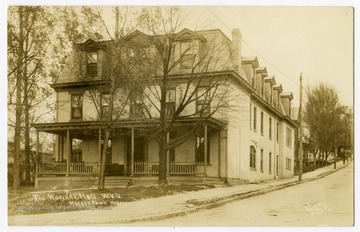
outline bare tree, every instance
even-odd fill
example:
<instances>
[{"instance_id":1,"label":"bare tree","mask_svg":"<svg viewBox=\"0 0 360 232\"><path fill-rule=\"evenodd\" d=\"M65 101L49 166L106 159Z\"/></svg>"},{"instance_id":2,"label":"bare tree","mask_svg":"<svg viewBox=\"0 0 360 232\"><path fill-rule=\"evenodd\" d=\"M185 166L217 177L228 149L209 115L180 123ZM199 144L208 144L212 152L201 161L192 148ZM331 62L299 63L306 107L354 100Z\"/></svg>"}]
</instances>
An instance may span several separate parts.
<instances>
[{"instance_id":1,"label":"bare tree","mask_svg":"<svg viewBox=\"0 0 360 232\"><path fill-rule=\"evenodd\" d=\"M214 73L230 69L231 46L223 41L217 41L216 36L207 38L206 44L202 42L200 33L195 32L194 37L189 39L186 43L180 43L177 39L180 30L185 19L181 9L176 7L162 8L145 8L142 13L147 15L141 27L151 35L147 37L155 50L156 58L152 60L152 72L146 72L149 74L145 79L141 101L144 109L143 116L148 119L159 119L145 129L157 140L159 148L159 177L158 182L161 186L167 184L167 151L185 142L194 132L198 131L205 121L216 114L231 109L231 100L235 99L233 88L226 76L216 75ZM196 123L188 130L169 140L169 134L177 121L196 117ZM189 111L189 107L196 102L200 103L195 111ZM175 88L181 90L179 95L177 92L176 100L172 100ZM180 67L185 67L186 71ZM139 55L142 52L138 50Z\"/></svg>"}]
</instances>

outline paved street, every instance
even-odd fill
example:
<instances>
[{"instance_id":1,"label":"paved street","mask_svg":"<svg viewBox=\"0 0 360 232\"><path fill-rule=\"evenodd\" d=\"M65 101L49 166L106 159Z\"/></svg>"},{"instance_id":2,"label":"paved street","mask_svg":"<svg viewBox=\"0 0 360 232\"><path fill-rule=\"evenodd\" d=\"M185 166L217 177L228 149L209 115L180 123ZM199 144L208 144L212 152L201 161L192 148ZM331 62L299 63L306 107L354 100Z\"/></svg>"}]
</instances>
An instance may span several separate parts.
<instances>
[{"instance_id":1,"label":"paved street","mask_svg":"<svg viewBox=\"0 0 360 232\"><path fill-rule=\"evenodd\" d=\"M135 223L130 225L184 226L194 225L192 226L289 226L349 226L353 224L353 166L350 165L345 168L323 178L313 181L265 194L243 200L236 201L223 206L186 215L182 217L170 218L162 221L144 222Z\"/></svg>"}]
</instances>

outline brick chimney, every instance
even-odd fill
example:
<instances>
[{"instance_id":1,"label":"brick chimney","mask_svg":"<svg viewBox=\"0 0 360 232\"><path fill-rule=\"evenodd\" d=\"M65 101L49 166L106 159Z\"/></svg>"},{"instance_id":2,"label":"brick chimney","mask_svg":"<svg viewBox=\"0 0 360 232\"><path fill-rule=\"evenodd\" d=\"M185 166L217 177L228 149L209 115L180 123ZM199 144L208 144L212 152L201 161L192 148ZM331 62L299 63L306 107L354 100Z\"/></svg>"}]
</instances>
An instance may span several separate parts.
<instances>
[{"instance_id":1,"label":"brick chimney","mask_svg":"<svg viewBox=\"0 0 360 232\"><path fill-rule=\"evenodd\" d=\"M247 77L245 73L244 69L242 65L241 46L241 41L242 37L241 32L239 29L233 29L232 32L232 55L233 67L236 73L238 73L243 79L247 80Z\"/></svg>"}]
</instances>

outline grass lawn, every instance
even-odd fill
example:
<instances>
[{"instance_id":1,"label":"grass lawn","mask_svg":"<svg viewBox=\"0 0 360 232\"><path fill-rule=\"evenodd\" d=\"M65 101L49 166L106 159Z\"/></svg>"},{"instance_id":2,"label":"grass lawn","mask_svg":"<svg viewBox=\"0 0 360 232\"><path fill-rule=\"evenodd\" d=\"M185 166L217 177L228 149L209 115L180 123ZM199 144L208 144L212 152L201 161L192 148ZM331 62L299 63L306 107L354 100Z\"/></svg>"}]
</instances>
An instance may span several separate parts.
<instances>
[{"instance_id":1,"label":"grass lawn","mask_svg":"<svg viewBox=\"0 0 360 232\"><path fill-rule=\"evenodd\" d=\"M18 190L8 189L8 215L23 215L49 213L62 212L65 210L81 210L101 207L105 207L109 208L114 207L118 204L125 202L135 201L148 198L153 198L162 196L171 195L183 192L196 191L204 189L213 188L213 186L205 185L168 185L164 187L160 187L156 185L150 186L133 186L126 188L107 189L103 190L91 189L81 189L57 190L53 191L49 190L40 190L30 187L25 187Z\"/></svg>"}]
</instances>

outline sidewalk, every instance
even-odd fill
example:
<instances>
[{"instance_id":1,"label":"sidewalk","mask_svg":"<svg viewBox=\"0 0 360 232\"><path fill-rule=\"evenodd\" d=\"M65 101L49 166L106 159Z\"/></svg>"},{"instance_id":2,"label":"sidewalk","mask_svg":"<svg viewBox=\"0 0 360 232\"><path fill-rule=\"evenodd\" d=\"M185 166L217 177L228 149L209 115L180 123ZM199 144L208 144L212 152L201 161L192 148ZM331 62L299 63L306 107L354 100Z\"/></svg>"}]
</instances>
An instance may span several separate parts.
<instances>
[{"instance_id":1,"label":"sidewalk","mask_svg":"<svg viewBox=\"0 0 360 232\"><path fill-rule=\"evenodd\" d=\"M211 208L225 204L229 202L254 196L277 190L294 185L323 177L349 165L353 163L345 163L341 162L337 162L337 169L334 170L333 165L327 166L308 173L303 174L303 181L298 182L298 176L288 179L271 181L258 184L250 184L227 187L221 187L193 192L189 192L157 198L154 198L131 202L125 202L109 210L88 210L64 212L47 214L12 216L8 217L8 225L91 225L124 225L139 221L159 220L172 217L183 215L203 209Z\"/></svg>"}]
</instances>

